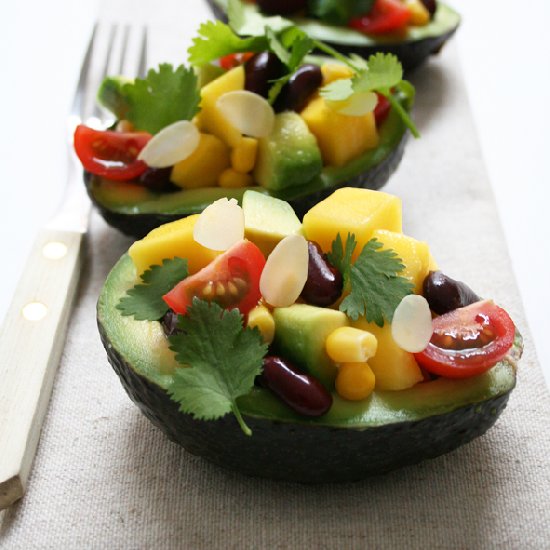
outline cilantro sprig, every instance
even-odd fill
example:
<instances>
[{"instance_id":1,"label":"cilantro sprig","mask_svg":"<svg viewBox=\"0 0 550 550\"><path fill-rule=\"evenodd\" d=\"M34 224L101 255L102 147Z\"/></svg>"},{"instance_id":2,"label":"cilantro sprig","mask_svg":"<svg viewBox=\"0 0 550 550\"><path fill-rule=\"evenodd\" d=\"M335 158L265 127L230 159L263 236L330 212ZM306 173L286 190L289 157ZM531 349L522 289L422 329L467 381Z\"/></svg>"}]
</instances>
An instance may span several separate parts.
<instances>
[{"instance_id":1,"label":"cilantro sprig","mask_svg":"<svg viewBox=\"0 0 550 550\"><path fill-rule=\"evenodd\" d=\"M178 326L182 333L169 337L170 347L179 363L189 367L177 369L172 383L168 389L171 398L179 404L180 411L190 414L196 419L209 420L220 418L232 412L246 435L252 435L251 430L246 424L239 409L237 401L238 397L248 394L253 389L255 377L261 373L262 361L267 352L267 345L263 343L258 329L243 328L243 317L237 309L225 310L215 303L194 298L185 316L180 318Z\"/></svg>"},{"instance_id":2,"label":"cilantro sprig","mask_svg":"<svg viewBox=\"0 0 550 550\"><path fill-rule=\"evenodd\" d=\"M141 282L129 290L116 306L123 316L131 316L140 321L158 321L170 309L162 297L188 275L187 260L177 257L172 259L164 259L161 265L153 265L141 275Z\"/></svg>"},{"instance_id":3,"label":"cilantro sprig","mask_svg":"<svg viewBox=\"0 0 550 550\"><path fill-rule=\"evenodd\" d=\"M132 122L136 128L153 134L157 133L165 127L180 120L191 120L199 110L200 96L196 75L192 68L188 68L182 65L175 69L169 64L160 64L158 70L150 69L145 79L138 78L122 87L122 92L128 103L126 118Z\"/></svg>"},{"instance_id":4,"label":"cilantro sprig","mask_svg":"<svg viewBox=\"0 0 550 550\"><path fill-rule=\"evenodd\" d=\"M405 267L394 250L380 250L383 245L376 239L372 239L366 243L356 261L352 263L352 256L357 244L354 234L348 234L345 246L339 233L332 245L332 250L328 255L329 261L339 269L343 276L345 288L349 293L341 303L339 309L352 319L357 320L360 316L364 316L368 322L375 322L378 326L383 327L385 321L391 322L395 310L404 297L413 292L414 285L408 280L399 274Z\"/></svg>"}]
</instances>

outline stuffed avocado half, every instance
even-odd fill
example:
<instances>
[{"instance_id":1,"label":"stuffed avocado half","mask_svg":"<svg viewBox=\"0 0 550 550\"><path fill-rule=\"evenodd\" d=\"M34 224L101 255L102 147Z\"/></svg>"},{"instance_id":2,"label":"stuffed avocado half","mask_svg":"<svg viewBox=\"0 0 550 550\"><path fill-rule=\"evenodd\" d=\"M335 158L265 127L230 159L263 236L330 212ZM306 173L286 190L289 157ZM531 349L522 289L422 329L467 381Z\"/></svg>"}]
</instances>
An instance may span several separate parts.
<instances>
[{"instance_id":1,"label":"stuffed avocado half","mask_svg":"<svg viewBox=\"0 0 550 550\"><path fill-rule=\"evenodd\" d=\"M402 234L400 201L394 196L374 191L344 187L311 209L301 223L287 203L250 190L245 194L242 209L233 202L221 199L202 213L158 228L132 246L110 272L98 301L98 327L109 359L129 395L152 422L189 451L215 463L254 476L311 483L356 480L444 454L482 434L495 423L515 385L517 364L523 344L506 312L438 270L426 244Z\"/></svg>"},{"instance_id":2,"label":"stuffed avocado half","mask_svg":"<svg viewBox=\"0 0 550 550\"><path fill-rule=\"evenodd\" d=\"M394 56L381 54L366 61L354 56L346 57L321 44L328 57L306 57L318 44L294 26L277 32L265 28L265 35L240 39L230 27L220 22L205 22L188 53L191 67L163 65L149 72L145 79L106 78L98 93L99 102L113 113L116 120L110 130L100 131L80 125L75 132L75 149L85 169L85 185L93 202L109 223L131 236L142 237L158 225L200 212L214 201L225 196L240 201L248 188L290 202L299 216L343 184L376 189L384 185L402 158L408 129L418 135L409 114L414 100L414 88L402 78L402 67Z\"/></svg>"},{"instance_id":3,"label":"stuffed avocado half","mask_svg":"<svg viewBox=\"0 0 550 550\"><path fill-rule=\"evenodd\" d=\"M228 15L238 15L238 32L246 36L260 33L266 24L279 28L295 24L312 37L330 45L342 53L354 53L367 57L377 52L391 53L398 57L407 71L423 64L429 56L438 52L457 30L461 20L460 15L448 5L438 0L334 0L284 1L262 0L255 2L236 0L207 0L215 15L222 20L228 20Z\"/></svg>"}]
</instances>

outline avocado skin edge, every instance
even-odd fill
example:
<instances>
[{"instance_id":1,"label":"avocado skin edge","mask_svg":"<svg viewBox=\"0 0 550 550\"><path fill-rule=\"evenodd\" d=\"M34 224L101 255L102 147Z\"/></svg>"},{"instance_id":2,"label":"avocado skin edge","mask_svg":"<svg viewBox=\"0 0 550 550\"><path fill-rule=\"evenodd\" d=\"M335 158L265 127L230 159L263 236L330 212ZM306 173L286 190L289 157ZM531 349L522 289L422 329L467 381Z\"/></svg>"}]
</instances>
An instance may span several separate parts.
<instances>
[{"instance_id":1,"label":"avocado skin edge","mask_svg":"<svg viewBox=\"0 0 550 550\"><path fill-rule=\"evenodd\" d=\"M178 406L162 388L136 373L110 343L104 327L98 318L98 328L111 365L129 396L152 423L163 431L170 440L182 446L189 452L217 465L251 476L300 483L325 483L357 481L445 454L482 435L493 425L507 404L511 390L491 399L461 407L446 414L431 416L421 420L396 423L380 427L357 430L287 423L246 416L246 421L254 434L250 437L244 435L234 417L230 414L216 421L201 421L179 411Z\"/></svg>"},{"instance_id":2,"label":"avocado skin edge","mask_svg":"<svg viewBox=\"0 0 550 550\"><path fill-rule=\"evenodd\" d=\"M378 52L395 54L402 64L405 71L410 71L422 65L430 55L438 54L442 49L445 43L454 35L458 28L458 26L446 33L435 37L431 37L418 40L411 40L390 44L385 44L381 43L374 46L348 46L325 40L326 43L338 51L346 55L353 53L365 58ZM216 4L215 0L205 0L216 18L226 23L229 21L226 12Z\"/></svg>"}]
</instances>

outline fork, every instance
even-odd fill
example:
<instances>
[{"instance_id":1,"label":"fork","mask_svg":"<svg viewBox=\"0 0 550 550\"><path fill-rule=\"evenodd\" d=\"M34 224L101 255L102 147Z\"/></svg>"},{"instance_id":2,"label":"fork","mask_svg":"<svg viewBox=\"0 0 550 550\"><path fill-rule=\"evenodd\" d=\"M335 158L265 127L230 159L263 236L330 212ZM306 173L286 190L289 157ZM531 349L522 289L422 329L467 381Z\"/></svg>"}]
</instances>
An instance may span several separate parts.
<instances>
[{"instance_id":1,"label":"fork","mask_svg":"<svg viewBox=\"0 0 550 550\"><path fill-rule=\"evenodd\" d=\"M80 122L98 128L107 126L108 119L92 100L94 87L112 68L122 74L133 54L137 53L137 75L145 74L147 49L147 29L143 27L135 52L130 47L131 26L114 25L105 33L102 26L96 22L84 57L68 123L68 177L62 204L55 216L38 234L0 331L0 510L6 508L24 495L52 390L55 375L64 345L65 335L78 282L83 254L83 241L87 231L91 206L82 182L82 169L73 150L73 132ZM103 56L96 52L105 49ZM96 68L98 58L100 69Z\"/></svg>"}]
</instances>

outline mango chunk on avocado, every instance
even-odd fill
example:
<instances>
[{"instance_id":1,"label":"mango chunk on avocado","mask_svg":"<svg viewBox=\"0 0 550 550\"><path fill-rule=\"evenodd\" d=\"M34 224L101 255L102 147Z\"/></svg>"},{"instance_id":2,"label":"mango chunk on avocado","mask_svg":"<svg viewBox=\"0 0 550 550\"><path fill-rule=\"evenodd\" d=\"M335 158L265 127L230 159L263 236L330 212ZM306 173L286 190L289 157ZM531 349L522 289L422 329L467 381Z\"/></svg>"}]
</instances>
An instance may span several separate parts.
<instances>
[{"instance_id":1,"label":"mango chunk on avocado","mask_svg":"<svg viewBox=\"0 0 550 550\"><path fill-rule=\"evenodd\" d=\"M346 164L368 150L377 147L379 140L373 111L361 116L349 116L339 113L327 105L323 97L317 97L311 101L305 109L300 113L310 130L315 136L321 151L323 160L325 165L338 167Z\"/></svg>"},{"instance_id":2,"label":"mango chunk on avocado","mask_svg":"<svg viewBox=\"0 0 550 550\"><path fill-rule=\"evenodd\" d=\"M263 253L267 257L284 237L301 232L302 225L291 206L286 202L264 194L253 191L246 191L243 196L242 207L244 212L245 226L245 237L255 243Z\"/></svg>"},{"instance_id":3,"label":"mango chunk on avocado","mask_svg":"<svg viewBox=\"0 0 550 550\"><path fill-rule=\"evenodd\" d=\"M382 249L392 249L401 259L405 267L399 275L406 278L415 285L414 292L421 295L423 282L430 269L431 258L428 244L403 234L385 230L375 230L371 236L383 244Z\"/></svg>"},{"instance_id":4,"label":"mango chunk on avocado","mask_svg":"<svg viewBox=\"0 0 550 550\"><path fill-rule=\"evenodd\" d=\"M130 248L128 252L133 261L138 275L140 275L152 265L160 265L164 259L171 259L175 257L180 257L188 260L189 274L195 273L210 263L219 253L204 247L196 242L193 237L193 228L200 215L196 214L161 226L153 230L143 239L135 242Z\"/></svg>"},{"instance_id":5,"label":"mango chunk on avocado","mask_svg":"<svg viewBox=\"0 0 550 550\"><path fill-rule=\"evenodd\" d=\"M295 112L285 112L276 115L274 127L270 135L259 140L256 164L254 171L254 178L257 183L271 191L279 191L287 188L300 186L309 182L321 172L323 165L320 151L315 138L309 130L303 119Z\"/></svg>"},{"instance_id":6,"label":"mango chunk on avocado","mask_svg":"<svg viewBox=\"0 0 550 550\"><path fill-rule=\"evenodd\" d=\"M201 187L209 187L217 185L218 179L222 172L230 166L230 154L228 146L220 139L214 135L201 133L199 145L195 151L188 157L174 166L172 170L170 179L176 185L185 189L189 189Z\"/></svg>"},{"instance_id":7,"label":"mango chunk on avocado","mask_svg":"<svg viewBox=\"0 0 550 550\"><path fill-rule=\"evenodd\" d=\"M295 304L289 307L273 309L273 315L275 322L275 334L274 345L280 355L292 362L299 368L303 369L319 380L329 390L333 390L337 371L336 365L328 356L325 349L325 342L329 334L335 330L349 324L347 316L340 311L303 304Z\"/></svg>"},{"instance_id":8,"label":"mango chunk on avocado","mask_svg":"<svg viewBox=\"0 0 550 550\"><path fill-rule=\"evenodd\" d=\"M362 248L372 237L373 232L377 229L385 229L400 233L402 232L402 206L401 201L398 197L382 192L358 188L341 188L309 210L303 220L303 232L307 239L318 243L324 252L329 252L336 236L339 232L343 241L347 238L348 233L354 233L358 244L355 250L354 259L358 256Z\"/></svg>"},{"instance_id":9,"label":"mango chunk on avocado","mask_svg":"<svg viewBox=\"0 0 550 550\"><path fill-rule=\"evenodd\" d=\"M201 110L196 118L197 125L203 132L213 134L219 138L226 144L231 147L236 146L241 139L241 133L228 122L216 105L218 99L227 92L244 90L245 76L243 65L232 69L223 75L209 83L201 89L201 101L200 106Z\"/></svg>"},{"instance_id":10,"label":"mango chunk on avocado","mask_svg":"<svg viewBox=\"0 0 550 550\"><path fill-rule=\"evenodd\" d=\"M377 339L378 344L376 354L368 362L375 375L375 389L380 390L401 390L413 387L417 383L423 380L423 376L418 365L415 360L414 355L401 349L394 341L391 332L391 324L386 322L382 328L373 323L368 323L364 318L360 318L356 321L351 321L352 326L372 333Z\"/></svg>"}]
</instances>

